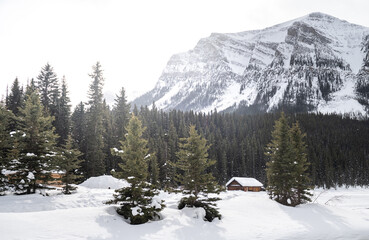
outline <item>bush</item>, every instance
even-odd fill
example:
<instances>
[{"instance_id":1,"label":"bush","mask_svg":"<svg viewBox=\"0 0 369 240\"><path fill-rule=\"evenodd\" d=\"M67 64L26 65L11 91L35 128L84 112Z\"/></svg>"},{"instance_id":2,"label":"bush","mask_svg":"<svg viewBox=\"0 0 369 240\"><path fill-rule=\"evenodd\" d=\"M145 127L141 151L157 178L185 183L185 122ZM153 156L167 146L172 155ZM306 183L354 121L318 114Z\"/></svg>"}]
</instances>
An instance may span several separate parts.
<instances>
[{"instance_id":1,"label":"bush","mask_svg":"<svg viewBox=\"0 0 369 240\"><path fill-rule=\"evenodd\" d=\"M160 219L159 213L165 206L161 200L154 198L154 196L158 195L158 191L154 189L152 185L142 182L134 186L126 187L117 190L113 200L106 202L106 204L115 204L119 203L120 207L116 210L118 214L123 216L125 219L129 220L130 224L134 225L146 223L150 220L156 220Z\"/></svg>"},{"instance_id":2,"label":"bush","mask_svg":"<svg viewBox=\"0 0 369 240\"><path fill-rule=\"evenodd\" d=\"M178 205L178 209L182 209L185 207L196 207L196 208L200 207L204 208L206 214L204 220L211 222L216 218L221 219L221 215L217 209L215 208L216 204L212 202L214 202L220 200L220 198L213 198L199 199L193 196L189 196L191 197L183 197L180 201Z\"/></svg>"}]
</instances>

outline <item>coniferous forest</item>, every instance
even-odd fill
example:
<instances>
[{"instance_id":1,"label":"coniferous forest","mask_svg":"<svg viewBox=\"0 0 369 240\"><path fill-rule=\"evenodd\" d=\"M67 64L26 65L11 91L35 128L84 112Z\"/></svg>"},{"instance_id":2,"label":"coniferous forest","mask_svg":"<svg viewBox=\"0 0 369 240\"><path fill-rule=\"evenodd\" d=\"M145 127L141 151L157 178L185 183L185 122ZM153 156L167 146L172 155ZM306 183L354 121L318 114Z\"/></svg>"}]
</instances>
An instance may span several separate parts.
<instances>
[{"instance_id":1,"label":"coniferous forest","mask_svg":"<svg viewBox=\"0 0 369 240\"><path fill-rule=\"evenodd\" d=\"M67 159L59 155L65 148L76 152L75 156L70 157L74 162L76 170L80 165L79 171L71 171L72 178L81 181L90 177L120 171L121 158L110 150L117 149L125 139L129 120L133 114L141 121L145 130L142 137L147 140L148 151L156 156L149 159L147 180L162 188L178 186L176 165L180 146L180 139L189 137L189 128L191 124L209 143L208 158L215 161L206 171L212 174L219 184L225 184L232 176L253 177L266 184L267 178L265 168L269 157L265 154L267 145L271 140L275 121L281 117L281 111L265 114L222 113L215 110L210 113L183 112L176 110L165 112L156 108L154 103L150 106L141 107L131 106L127 101L124 86L121 86L113 105L109 106L104 99L102 94L104 79L102 66L96 62L90 73L91 80L87 102L81 102L72 109L65 77L59 78L49 63L45 65L36 79L32 79L27 86L23 86L15 79L0 107L1 166L7 170L34 169L35 176L26 175L19 170L19 192L35 192L37 178L47 178L46 172L55 169L68 169L62 163ZM287 113L286 118L289 123L298 122L301 129L306 135L308 170L312 186L327 187L369 185L369 120L363 117L359 119L354 116L329 115L306 113ZM28 165L32 158L44 160Z\"/></svg>"}]
</instances>

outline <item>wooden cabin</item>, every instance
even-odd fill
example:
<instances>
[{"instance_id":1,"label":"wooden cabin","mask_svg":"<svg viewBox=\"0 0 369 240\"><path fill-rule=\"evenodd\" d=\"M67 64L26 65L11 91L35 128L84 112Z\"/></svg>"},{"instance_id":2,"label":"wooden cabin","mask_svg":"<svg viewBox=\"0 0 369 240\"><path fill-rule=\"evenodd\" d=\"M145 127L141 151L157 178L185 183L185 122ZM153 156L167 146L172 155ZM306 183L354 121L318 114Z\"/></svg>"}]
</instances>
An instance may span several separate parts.
<instances>
[{"instance_id":1,"label":"wooden cabin","mask_svg":"<svg viewBox=\"0 0 369 240\"><path fill-rule=\"evenodd\" d=\"M40 180L36 180L36 184L44 184L49 185L55 187L63 187L64 185L62 181L62 178L65 174L62 172L52 172L51 175L51 179L47 181L42 180L42 177ZM16 172L12 171L6 171L5 174L5 175L11 183L13 181L18 178L17 177Z\"/></svg>"},{"instance_id":2,"label":"wooden cabin","mask_svg":"<svg viewBox=\"0 0 369 240\"><path fill-rule=\"evenodd\" d=\"M226 186L227 190L231 191L236 190L248 191L257 192L261 191L263 184L254 178L236 177L231 178L226 184Z\"/></svg>"}]
</instances>

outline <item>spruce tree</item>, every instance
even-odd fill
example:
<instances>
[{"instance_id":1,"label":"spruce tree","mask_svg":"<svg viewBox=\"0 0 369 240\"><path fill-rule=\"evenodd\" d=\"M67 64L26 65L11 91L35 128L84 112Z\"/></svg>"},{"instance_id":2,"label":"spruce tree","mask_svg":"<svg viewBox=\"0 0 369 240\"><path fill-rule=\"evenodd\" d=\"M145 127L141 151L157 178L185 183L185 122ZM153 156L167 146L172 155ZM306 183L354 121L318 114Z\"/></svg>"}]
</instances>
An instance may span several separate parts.
<instances>
[{"instance_id":1,"label":"spruce tree","mask_svg":"<svg viewBox=\"0 0 369 240\"><path fill-rule=\"evenodd\" d=\"M284 114L282 112L280 119L276 121L274 130L272 133L272 141L268 144L266 154L271 159L267 163L267 167L266 171L268 180L268 186L267 188L271 199L274 199L281 204L291 206L295 206L308 200L307 186L309 182L306 173L308 164L306 158L305 145L302 139L303 135L300 130L297 123L291 130Z\"/></svg>"},{"instance_id":2,"label":"spruce tree","mask_svg":"<svg viewBox=\"0 0 369 240\"><path fill-rule=\"evenodd\" d=\"M127 101L124 88L121 88L119 95L117 95L115 100L115 104L112 111L113 111L114 127L114 133L115 143L118 144L120 140L125 139L126 127L128 124L130 116L129 114L130 110L130 104L127 103Z\"/></svg>"},{"instance_id":3,"label":"spruce tree","mask_svg":"<svg viewBox=\"0 0 369 240\"><path fill-rule=\"evenodd\" d=\"M293 187L295 191L294 200L293 198L292 205L294 206L311 201L310 198L312 196L310 192L309 193L311 181L308 175L308 169L310 164L307 158L307 147L304 141L306 134L302 133L298 122L294 123L290 130L290 136L292 151L292 156L294 160L293 179L295 179L295 183Z\"/></svg>"},{"instance_id":4,"label":"spruce tree","mask_svg":"<svg viewBox=\"0 0 369 240\"><path fill-rule=\"evenodd\" d=\"M125 139L126 129L127 126L130 118L130 106L127 102L125 91L123 87L122 87L118 95L116 95L115 103L112 110L112 126L113 134L111 135L112 141L113 146L119 146L120 142L120 141ZM111 160L110 169L115 169L118 167L118 163L120 158L116 156L113 156ZM109 149L112 147L110 146L107 148Z\"/></svg>"},{"instance_id":5,"label":"spruce tree","mask_svg":"<svg viewBox=\"0 0 369 240\"><path fill-rule=\"evenodd\" d=\"M54 71L52 66L48 63L43 67L42 68L40 73L37 77L37 83L36 81L37 89L39 90L41 102L47 112L48 110L52 116L55 116L57 105L56 105L58 97L59 97L59 89L57 76Z\"/></svg>"},{"instance_id":6,"label":"spruce tree","mask_svg":"<svg viewBox=\"0 0 369 240\"><path fill-rule=\"evenodd\" d=\"M10 126L11 118L13 118L14 117L12 113L4 108L1 104L0 107L0 196L3 195L5 191L9 189L9 183L8 178L5 174L9 166L9 162L13 159L10 158L10 153L13 147L12 146L12 136L16 132L10 132Z\"/></svg>"},{"instance_id":7,"label":"spruce tree","mask_svg":"<svg viewBox=\"0 0 369 240\"><path fill-rule=\"evenodd\" d=\"M148 181L155 186L158 186L159 184L159 168L156 155L154 154L149 156L151 157L150 158L148 164L148 170L149 174Z\"/></svg>"},{"instance_id":8,"label":"spruce tree","mask_svg":"<svg viewBox=\"0 0 369 240\"><path fill-rule=\"evenodd\" d=\"M73 140L73 146L74 148L78 148L82 153L82 154L86 155L86 114L85 105L81 101L75 108L71 117L71 135Z\"/></svg>"},{"instance_id":9,"label":"spruce tree","mask_svg":"<svg viewBox=\"0 0 369 240\"><path fill-rule=\"evenodd\" d=\"M23 100L23 90L20 86L19 83L18 78L16 78L13 83L11 89L11 90L8 96L7 105L7 109L11 110L12 111L14 115L18 116L19 115L19 111L22 106Z\"/></svg>"},{"instance_id":10,"label":"spruce tree","mask_svg":"<svg viewBox=\"0 0 369 240\"><path fill-rule=\"evenodd\" d=\"M57 114L57 118L55 119L55 123L56 133L59 135L58 144L60 146L65 144L68 137L70 133L70 118L71 110L70 99L68 95L67 83L66 82L65 76L63 76L62 81L61 91L61 95L58 101L57 111L56 116Z\"/></svg>"},{"instance_id":11,"label":"spruce tree","mask_svg":"<svg viewBox=\"0 0 369 240\"><path fill-rule=\"evenodd\" d=\"M104 98L103 103L103 123L104 133L103 131L104 146L103 151L105 156L105 160L104 164L106 169L105 171L106 173L110 173L112 169L116 169L116 165L115 161L117 157L112 155L110 149L114 146L118 146L114 144L114 138L113 127L114 123L113 120L112 113L110 110L109 105L106 104L106 100Z\"/></svg>"},{"instance_id":12,"label":"spruce tree","mask_svg":"<svg viewBox=\"0 0 369 240\"><path fill-rule=\"evenodd\" d=\"M127 133L125 140L121 142L121 149L119 150L115 148L112 149L112 154L119 155L124 162L119 164L121 172L113 172L114 177L125 178L130 183L130 187L125 187L117 190L113 200L110 201L109 204L115 203L119 203L120 207L117 209L117 213L121 215L132 224L141 224L150 220L154 220L160 218L159 212L161 211L164 206L162 202L155 199L154 196L158 194L158 192L154 187L154 186L147 183L148 171L148 160L149 162L152 155L148 153L147 140L143 139L142 136L145 129L142 127L142 123L137 117L133 115L130 120L126 129Z\"/></svg>"},{"instance_id":13,"label":"spruce tree","mask_svg":"<svg viewBox=\"0 0 369 240\"><path fill-rule=\"evenodd\" d=\"M63 189L63 193L66 194L71 194L71 190L72 191L76 189L76 187L71 185L71 184L75 183L78 178L82 177L79 171L78 171L81 166L80 164L85 160L83 160L79 159L82 154L78 149L73 148L72 139L69 135L65 145L64 144L60 152L60 157L58 163L59 170L63 173L63 175L61 179L64 185Z\"/></svg>"},{"instance_id":14,"label":"spruce tree","mask_svg":"<svg viewBox=\"0 0 369 240\"><path fill-rule=\"evenodd\" d=\"M31 81L27 82L26 90L24 96L24 102L28 100L28 96L29 96L34 92L35 92L37 88L36 85L36 84L33 78L32 77ZM24 107L24 106L25 105L21 106Z\"/></svg>"},{"instance_id":15,"label":"spruce tree","mask_svg":"<svg viewBox=\"0 0 369 240\"><path fill-rule=\"evenodd\" d=\"M16 187L18 193L35 193L36 188L40 187L39 182L45 182L50 179L51 174L51 170L55 169L56 157L57 157L55 145L57 136L54 132L54 128L52 125L53 118L46 113L45 112L40 102L38 94L36 92L32 92L27 98L27 100L23 109L21 109L20 124L20 131L14 136L17 147L12 153L13 157L17 157L11 162L11 170L17 171L14 179Z\"/></svg>"},{"instance_id":16,"label":"spruce tree","mask_svg":"<svg viewBox=\"0 0 369 240\"><path fill-rule=\"evenodd\" d=\"M103 71L99 62L97 62L93 67L93 72L89 76L93 79L89 89L89 99L88 104L89 108L87 112L86 141L86 152L85 161L86 171L86 177L99 176L105 174L105 155L103 151L104 145L103 136L104 132L103 123L103 96L102 91L104 78L102 73Z\"/></svg>"},{"instance_id":17,"label":"spruce tree","mask_svg":"<svg viewBox=\"0 0 369 240\"><path fill-rule=\"evenodd\" d=\"M270 157L270 160L267 165L268 191L271 198L282 204L286 205L290 205L292 200L293 194L292 185L293 187L293 180L291 176L293 166L292 155L289 138L289 128L287 120L283 112L280 119L276 121L274 130L272 133L272 141L268 144L267 149L266 155Z\"/></svg>"},{"instance_id":18,"label":"spruce tree","mask_svg":"<svg viewBox=\"0 0 369 240\"><path fill-rule=\"evenodd\" d=\"M168 133L166 136L166 145L167 149L166 150L168 157L167 155L166 161L161 168L164 176L162 177L163 181L164 188L169 190L175 187L177 187L177 183L175 178L176 174L176 169L175 164L177 161L177 157L176 153L178 150L178 136L172 118L169 123L169 128Z\"/></svg>"},{"instance_id":19,"label":"spruce tree","mask_svg":"<svg viewBox=\"0 0 369 240\"><path fill-rule=\"evenodd\" d=\"M206 194L217 192L218 187L212 174L213 173L208 172L210 167L215 164L215 161L208 159L208 153L209 147L206 143L206 139L197 133L194 125L191 125L189 129L189 137L181 139L182 142L179 145L179 150L177 154L178 158L178 162L174 165L181 171L177 176L178 181L182 184L184 194L189 196L181 199L178 208L181 209L185 207L203 207L206 212L205 220L212 221L215 217L221 218L221 216L215 207L217 205L213 202L219 199L213 198L208 198Z\"/></svg>"}]
</instances>

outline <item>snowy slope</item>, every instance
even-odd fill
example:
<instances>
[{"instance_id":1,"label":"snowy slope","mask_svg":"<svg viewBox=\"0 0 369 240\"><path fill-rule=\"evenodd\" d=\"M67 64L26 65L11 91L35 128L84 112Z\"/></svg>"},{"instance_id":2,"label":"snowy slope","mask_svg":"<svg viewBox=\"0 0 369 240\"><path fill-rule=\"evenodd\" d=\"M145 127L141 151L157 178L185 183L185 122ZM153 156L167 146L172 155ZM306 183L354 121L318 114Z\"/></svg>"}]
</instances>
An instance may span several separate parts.
<instances>
[{"instance_id":1,"label":"snowy slope","mask_svg":"<svg viewBox=\"0 0 369 240\"><path fill-rule=\"evenodd\" d=\"M153 90L136 99L132 104L143 105L151 105L153 101L158 108L166 110L174 109L202 111L207 112L215 109L224 110L231 107L259 105L259 111L271 111L282 104L293 105L306 105L308 111L336 112L365 112L363 106L359 103L355 89L356 75L362 67L365 54L362 50L363 38L369 34L369 28L349 23L343 20L321 13L313 13L306 16L261 30L225 34L215 33L207 38L201 39L193 50L172 56Z\"/></svg>"},{"instance_id":2,"label":"snowy slope","mask_svg":"<svg viewBox=\"0 0 369 240\"><path fill-rule=\"evenodd\" d=\"M218 206L223 218L210 223L198 218L202 213L197 209L190 209L178 210L176 206L181 195L161 192L160 197L165 200L167 206L162 212L163 220L135 226L127 224L115 211L115 207L103 205L103 201L110 199L113 193L112 189L98 189L79 186L77 193L69 196L59 194L57 191L49 191L50 197L45 197L39 194L19 196L8 195L0 198L0 231L2 240L19 239L37 240L42 239L78 240L83 239L212 239L346 239L366 239L369 235L369 189L359 188L343 189L325 191L321 189L316 190L313 198L316 202L294 208L283 206L269 199L265 192L256 193L235 191L221 193ZM101 183L101 179L94 182Z\"/></svg>"}]
</instances>

